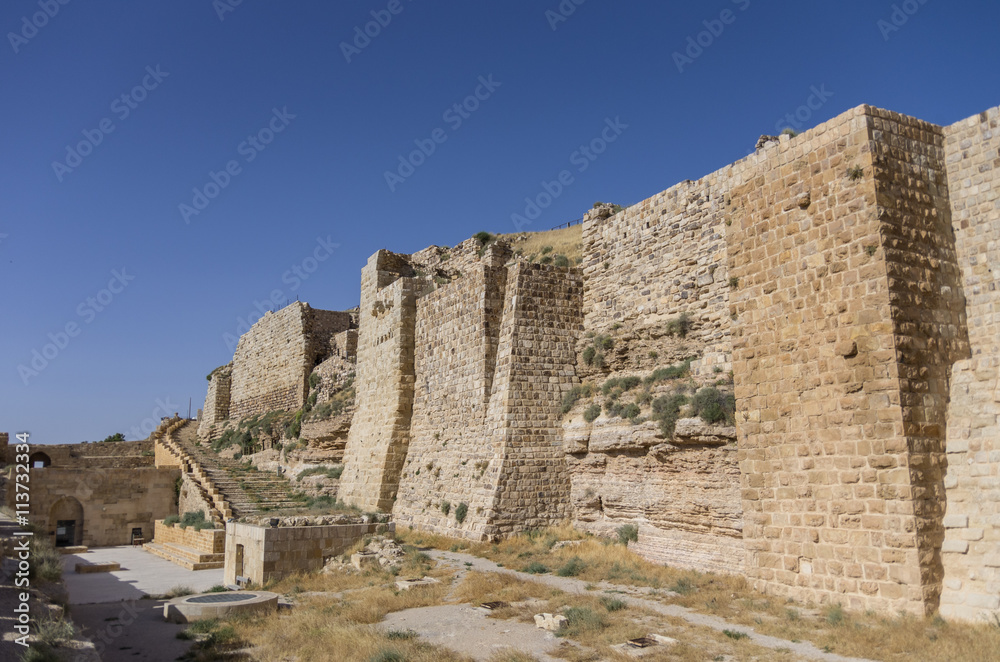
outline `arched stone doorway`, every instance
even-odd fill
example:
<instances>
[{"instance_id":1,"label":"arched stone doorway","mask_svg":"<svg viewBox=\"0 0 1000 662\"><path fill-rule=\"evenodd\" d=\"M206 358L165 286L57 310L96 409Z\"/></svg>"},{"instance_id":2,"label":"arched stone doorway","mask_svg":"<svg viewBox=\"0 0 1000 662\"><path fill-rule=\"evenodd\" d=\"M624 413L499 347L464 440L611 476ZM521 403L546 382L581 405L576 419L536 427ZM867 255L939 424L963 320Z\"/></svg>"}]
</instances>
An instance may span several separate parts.
<instances>
[{"instance_id":1,"label":"arched stone doorway","mask_svg":"<svg viewBox=\"0 0 1000 662\"><path fill-rule=\"evenodd\" d=\"M55 533L55 547L77 546L82 544L83 536L84 517L83 506L75 497L62 497L52 506L49 516L49 530Z\"/></svg>"},{"instance_id":2,"label":"arched stone doorway","mask_svg":"<svg viewBox=\"0 0 1000 662\"><path fill-rule=\"evenodd\" d=\"M45 452L37 451L29 456L29 466L32 468L43 468L51 465L51 459Z\"/></svg>"}]
</instances>

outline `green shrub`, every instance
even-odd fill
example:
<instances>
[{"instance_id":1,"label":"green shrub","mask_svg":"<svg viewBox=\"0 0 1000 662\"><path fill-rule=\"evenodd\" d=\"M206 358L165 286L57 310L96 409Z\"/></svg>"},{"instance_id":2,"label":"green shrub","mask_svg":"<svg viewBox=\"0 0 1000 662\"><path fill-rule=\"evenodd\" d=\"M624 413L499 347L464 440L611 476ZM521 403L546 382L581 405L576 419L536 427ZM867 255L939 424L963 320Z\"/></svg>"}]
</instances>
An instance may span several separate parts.
<instances>
[{"instance_id":1,"label":"green shrub","mask_svg":"<svg viewBox=\"0 0 1000 662\"><path fill-rule=\"evenodd\" d=\"M594 340L594 346L600 350L604 350L606 351L612 349L614 345L614 340L610 337L606 335L597 335Z\"/></svg>"},{"instance_id":2,"label":"green shrub","mask_svg":"<svg viewBox=\"0 0 1000 662\"><path fill-rule=\"evenodd\" d=\"M662 368L658 368L645 378L644 383L651 384L658 382L686 377L690 372L690 367L693 360L690 358L681 363Z\"/></svg>"},{"instance_id":3,"label":"green shrub","mask_svg":"<svg viewBox=\"0 0 1000 662\"><path fill-rule=\"evenodd\" d=\"M543 564L537 561L534 561L524 568L523 568L522 572L530 574L544 574L549 572L549 569Z\"/></svg>"},{"instance_id":4,"label":"green shrub","mask_svg":"<svg viewBox=\"0 0 1000 662\"><path fill-rule=\"evenodd\" d=\"M488 244L494 239L494 235L485 231L481 231L472 236L478 241L483 248Z\"/></svg>"},{"instance_id":5,"label":"green shrub","mask_svg":"<svg viewBox=\"0 0 1000 662\"><path fill-rule=\"evenodd\" d=\"M564 415L569 412L581 398L590 396L592 392L590 385L575 385L563 396L561 410Z\"/></svg>"},{"instance_id":6,"label":"green shrub","mask_svg":"<svg viewBox=\"0 0 1000 662\"><path fill-rule=\"evenodd\" d=\"M387 638L391 640L408 640L417 638L418 634L414 631L410 629L404 630L389 629L386 633Z\"/></svg>"},{"instance_id":7,"label":"green shrub","mask_svg":"<svg viewBox=\"0 0 1000 662\"><path fill-rule=\"evenodd\" d=\"M593 364L594 360L597 350L592 346L588 346L583 352L582 357L585 364L589 366Z\"/></svg>"},{"instance_id":8,"label":"green shrub","mask_svg":"<svg viewBox=\"0 0 1000 662\"><path fill-rule=\"evenodd\" d=\"M652 401L653 418L659 422L662 436L666 438L671 438L674 434L676 423L679 417L681 407L687 403L687 397L679 393L677 394L661 396Z\"/></svg>"},{"instance_id":9,"label":"green shrub","mask_svg":"<svg viewBox=\"0 0 1000 662\"><path fill-rule=\"evenodd\" d=\"M682 313L679 317L672 320L667 323L666 330L667 335L672 336L678 336L682 338L686 337L691 327L690 316L686 313Z\"/></svg>"},{"instance_id":10,"label":"green shrub","mask_svg":"<svg viewBox=\"0 0 1000 662\"><path fill-rule=\"evenodd\" d=\"M546 255L554 250L552 246L546 245L541 248L541 253L542 255Z\"/></svg>"},{"instance_id":11,"label":"green shrub","mask_svg":"<svg viewBox=\"0 0 1000 662\"><path fill-rule=\"evenodd\" d=\"M227 592L230 590L226 586L219 584L214 585L205 592L210 593L216 593Z\"/></svg>"},{"instance_id":12,"label":"green shrub","mask_svg":"<svg viewBox=\"0 0 1000 662\"><path fill-rule=\"evenodd\" d=\"M292 418L284 429L284 437L291 439L298 439L301 434L301 426L303 414L303 410L296 411ZM310 395L311 399L315 393ZM313 403L316 401L313 398Z\"/></svg>"},{"instance_id":13,"label":"green shrub","mask_svg":"<svg viewBox=\"0 0 1000 662\"><path fill-rule=\"evenodd\" d=\"M166 525L171 526L177 523L180 519L178 515L171 515L163 519L163 524Z\"/></svg>"},{"instance_id":14,"label":"green shrub","mask_svg":"<svg viewBox=\"0 0 1000 662\"><path fill-rule=\"evenodd\" d=\"M586 422L591 423L600 415L601 411L601 406L597 404L591 404L584 412L583 417Z\"/></svg>"},{"instance_id":15,"label":"green shrub","mask_svg":"<svg viewBox=\"0 0 1000 662\"><path fill-rule=\"evenodd\" d=\"M748 638L749 635L741 631L737 631L728 629L724 629L723 634L730 638L734 640L738 640Z\"/></svg>"},{"instance_id":16,"label":"green shrub","mask_svg":"<svg viewBox=\"0 0 1000 662\"><path fill-rule=\"evenodd\" d=\"M623 408L621 416L624 418L627 418L634 421L641 413L640 407L634 403L630 403Z\"/></svg>"},{"instance_id":17,"label":"green shrub","mask_svg":"<svg viewBox=\"0 0 1000 662\"><path fill-rule=\"evenodd\" d=\"M565 255L559 254L555 256L553 262L554 266L561 267L569 267L570 265L568 258Z\"/></svg>"},{"instance_id":18,"label":"green shrub","mask_svg":"<svg viewBox=\"0 0 1000 662\"><path fill-rule=\"evenodd\" d=\"M440 505L441 510L446 516L450 513L451 507L450 502L446 501L442 501Z\"/></svg>"},{"instance_id":19,"label":"green shrub","mask_svg":"<svg viewBox=\"0 0 1000 662\"><path fill-rule=\"evenodd\" d=\"M847 173L849 180L853 181L857 181L863 178L864 172L863 167L856 165L848 169Z\"/></svg>"},{"instance_id":20,"label":"green shrub","mask_svg":"<svg viewBox=\"0 0 1000 662\"><path fill-rule=\"evenodd\" d=\"M635 376L628 376L621 379L619 385L622 389L622 390L626 392L640 385L642 381L639 377Z\"/></svg>"},{"instance_id":21,"label":"green shrub","mask_svg":"<svg viewBox=\"0 0 1000 662\"><path fill-rule=\"evenodd\" d=\"M699 416L707 423L712 424L723 422L732 423L735 419L735 399L733 394L720 391L714 387L707 387L699 390L695 395L692 401L693 414Z\"/></svg>"},{"instance_id":22,"label":"green shrub","mask_svg":"<svg viewBox=\"0 0 1000 662\"><path fill-rule=\"evenodd\" d=\"M316 389L321 381L321 376L316 372L312 372L309 377L308 384L310 390Z\"/></svg>"},{"instance_id":23,"label":"green shrub","mask_svg":"<svg viewBox=\"0 0 1000 662\"><path fill-rule=\"evenodd\" d=\"M593 363L594 367L602 370L605 366L605 358L603 353L599 352L594 356Z\"/></svg>"},{"instance_id":24,"label":"green shrub","mask_svg":"<svg viewBox=\"0 0 1000 662\"><path fill-rule=\"evenodd\" d=\"M575 636L582 632L590 632L599 631L603 629L607 626L607 622L601 614L595 612L588 607L577 606L566 609L564 613L568 621L566 630L559 635L562 636Z\"/></svg>"},{"instance_id":25,"label":"green shrub","mask_svg":"<svg viewBox=\"0 0 1000 662\"><path fill-rule=\"evenodd\" d=\"M383 649L369 658L369 662L407 662L407 658L401 653L392 649Z\"/></svg>"},{"instance_id":26,"label":"green shrub","mask_svg":"<svg viewBox=\"0 0 1000 662\"><path fill-rule=\"evenodd\" d=\"M624 524L616 529L619 542L627 546L629 542L637 542L638 538L638 525L634 524Z\"/></svg>"},{"instance_id":27,"label":"green shrub","mask_svg":"<svg viewBox=\"0 0 1000 662\"><path fill-rule=\"evenodd\" d=\"M608 597L610 596L604 596L600 598L601 604L610 612L619 611L627 607L627 603L619 599Z\"/></svg>"},{"instance_id":28,"label":"green shrub","mask_svg":"<svg viewBox=\"0 0 1000 662\"><path fill-rule=\"evenodd\" d=\"M199 522L193 525L193 528L197 531L208 529L216 529L214 522L210 521L205 521L203 522Z\"/></svg>"},{"instance_id":29,"label":"green shrub","mask_svg":"<svg viewBox=\"0 0 1000 662\"><path fill-rule=\"evenodd\" d=\"M584 562L579 557L575 556L570 559L561 567L556 572L556 574L561 577L570 577L579 575L585 567Z\"/></svg>"},{"instance_id":30,"label":"green shrub","mask_svg":"<svg viewBox=\"0 0 1000 662\"><path fill-rule=\"evenodd\" d=\"M696 590L696 586L690 578L686 577L681 577L671 586L668 588L673 592L682 595L686 595L691 593Z\"/></svg>"},{"instance_id":31,"label":"green shrub","mask_svg":"<svg viewBox=\"0 0 1000 662\"><path fill-rule=\"evenodd\" d=\"M456 508L455 513L455 518L458 523L462 524L466 518L468 510L468 506L465 502L461 502Z\"/></svg>"},{"instance_id":32,"label":"green shrub","mask_svg":"<svg viewBox=\"0 0 1000 662\"><path fill-rule=\"evenodd\" d=\"M201 524L206 523L205 515L204 511L200 510L196 511L191 511L183 513L179 521L180 528L185 529L189 526L195 526ZM207 523L214 528L214 525L210 522Z\"/></svg>"}]
</instances>

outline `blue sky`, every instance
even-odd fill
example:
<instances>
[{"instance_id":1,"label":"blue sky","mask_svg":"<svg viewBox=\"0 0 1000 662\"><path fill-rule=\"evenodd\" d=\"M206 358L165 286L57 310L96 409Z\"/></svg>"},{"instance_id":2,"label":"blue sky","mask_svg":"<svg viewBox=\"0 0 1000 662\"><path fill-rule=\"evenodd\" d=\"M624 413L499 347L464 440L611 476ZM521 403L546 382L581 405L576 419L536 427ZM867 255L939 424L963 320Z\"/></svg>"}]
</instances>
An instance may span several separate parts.
<instances>
[{"instance_id":1,"label":"blue sky","mask_svg":"<svg viewBox=\"0 0 1000 662\"><path fill-rule=\"evenodd\" d=\"M685 179L696 179L746 155L761 134L777 132L789 112L804 129L866 102L945 125L1000 104L1000 2L927 0L818 3L752 0L695 2L521 1L487 3L378 0L364 2L187 0L173 2L5 0L0 7L0 118L0 293L4 314L0 347L0 431L28 431L38 443L70 443L120 433L140 439L160 415L202 405L208 372L231 359L232 341L270 297L305 300L318 309L345 309L358 304L359 268L380 247L400 252L456 243L480 230L513 232L512 218L565 169L573 179L525 230L543 230L581 216L597 199L630 205ZM581 158L580 150L612 125L603 153Z\"/></svg>"}]
</instances>

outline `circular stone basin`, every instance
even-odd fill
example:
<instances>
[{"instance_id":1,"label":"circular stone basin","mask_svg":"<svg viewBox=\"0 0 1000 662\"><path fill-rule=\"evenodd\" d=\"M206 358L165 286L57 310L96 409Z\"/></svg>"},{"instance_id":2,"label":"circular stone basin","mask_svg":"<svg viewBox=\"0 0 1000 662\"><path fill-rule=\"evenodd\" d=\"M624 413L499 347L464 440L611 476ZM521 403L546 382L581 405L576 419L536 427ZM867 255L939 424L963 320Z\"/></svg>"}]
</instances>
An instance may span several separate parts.
<instances>
[{"instance_id":1,"label":"circular stone basin","mask_svg":"<svg viewBox=\"0 0 1000 662\"><path fill-rule=\"evenodd\" d=\"M277 610L278 594L262 591L239 591L241 592L210 593L184 596L172 599L164 605L164 616L167 621L178 623L187 623L204 619L217 618L229 614L256 611L273 611Z\"/></svg>"}]
</instances>

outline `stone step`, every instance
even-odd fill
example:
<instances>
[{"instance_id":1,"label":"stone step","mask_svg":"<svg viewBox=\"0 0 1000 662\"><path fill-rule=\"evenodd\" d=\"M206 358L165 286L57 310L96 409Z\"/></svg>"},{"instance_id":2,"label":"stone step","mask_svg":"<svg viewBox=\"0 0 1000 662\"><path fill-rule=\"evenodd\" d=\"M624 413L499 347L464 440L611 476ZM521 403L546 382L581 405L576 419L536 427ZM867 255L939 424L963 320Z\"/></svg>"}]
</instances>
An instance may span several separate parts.
<instances>
[{"instance_id":1,"label":"stone step","mask_svg":"<svg viewBox=\"0 0 1000 662\"><path fill-rule=\"evenodd\" d=\"M143 545L143 549L153 554L184 568L192 571L223 568L225 564L223 560L216 560L204 562L193 562L183 557L177 555L171 550L162 545L151 542Z\"/></svg>"}]
</instances>

